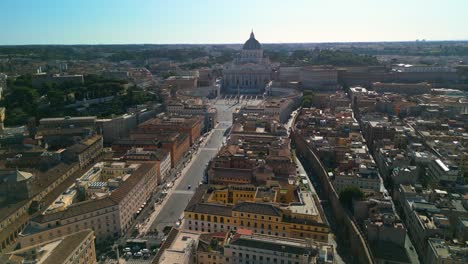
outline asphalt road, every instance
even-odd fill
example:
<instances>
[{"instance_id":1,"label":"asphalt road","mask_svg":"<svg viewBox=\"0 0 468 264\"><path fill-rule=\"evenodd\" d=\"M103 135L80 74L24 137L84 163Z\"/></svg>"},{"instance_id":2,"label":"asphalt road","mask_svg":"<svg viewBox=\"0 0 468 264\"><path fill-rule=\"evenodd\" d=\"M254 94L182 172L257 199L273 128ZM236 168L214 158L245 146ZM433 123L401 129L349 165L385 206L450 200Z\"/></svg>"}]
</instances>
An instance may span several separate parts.
<instances>
[{"instance_id":1,"label":"asphalt road","mask_svg":"<svg viewBox=\"0 0 468 264\"><path fill-rule=\"evenodd\" d=\"M232 112L235 110L236 106L234 101L229 102L226 100L213 100L209 102L218 109L218 119L219 125L214 130L206 141L204 146L201 146L193 161L188 165L189 167L186 173L181 175L181 179L175 190L166 197L167 201L151 225L151 230L157 229L161 233L165 226L173 226L182 214L189 201L193 195L200 181L202 181L205 168L207 164L217 153L225 140L224 135L225 131L232 125ZM249 103L255 103L260 101L253 100ZM189 184L192 188L188 188Z\"/></svg>"}]
</instances>

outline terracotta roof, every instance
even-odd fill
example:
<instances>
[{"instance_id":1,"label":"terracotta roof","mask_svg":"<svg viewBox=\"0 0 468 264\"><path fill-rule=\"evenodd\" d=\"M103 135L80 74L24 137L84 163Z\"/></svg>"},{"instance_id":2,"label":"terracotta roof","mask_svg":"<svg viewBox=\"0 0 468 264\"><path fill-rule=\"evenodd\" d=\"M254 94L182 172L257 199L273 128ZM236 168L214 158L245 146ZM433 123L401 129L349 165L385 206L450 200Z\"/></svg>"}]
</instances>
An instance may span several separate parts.
<instances>
[{"instance_id":1,"label":"terracotta roof","mask_svg":"<svg viewBox=\"0 0 468 264\"><path fill-rule=\"evenodd\" d=\"M144 163L140 165L140 166L137 170L132 173L130 177L119 186L116 190L111 193L111 199L117 203L124 199L131 189L133 189L136 184L142 180L144 175L150 170L154 167L156 167L156 163Z\"/></svg>"},{"instance_id":2,"label":"terracotta roof","mask_svg":"<svg viewBox=\"0 0 468 264\"><path fill-rule=\"evenodd\" d=\"M66 149L66 151L68 151L76 153L81 153L87 149L95 143L102 139L103 138L99 135L95 135L91 137L78 143L73 145Z\"/></svg>"},{"instance_id":3,"label":"terracotta roof","mask_svg":"<svg viewBox=\"0 0 468 264\"><path fill-rule=\"evenodd\" d=\"M252 235L253 233L253 231L249 229L239 228L238 230L237 228L236 234L245 235Z\"/></svg>"},{"instance_id":4,"label":"terracotta roof","mask_svg":"<svg viewBox=\"0 0 468 264\"><path fill-rule=\"evenodd\" d=\"M214 175L213 174L214 179L220 178L224 178L228 177L233 178L246 178L251 180L252 178L252 169L248 169L228 168L219 168L214 167L216 168L212 168Z\"/></svg>"}]
</instances>

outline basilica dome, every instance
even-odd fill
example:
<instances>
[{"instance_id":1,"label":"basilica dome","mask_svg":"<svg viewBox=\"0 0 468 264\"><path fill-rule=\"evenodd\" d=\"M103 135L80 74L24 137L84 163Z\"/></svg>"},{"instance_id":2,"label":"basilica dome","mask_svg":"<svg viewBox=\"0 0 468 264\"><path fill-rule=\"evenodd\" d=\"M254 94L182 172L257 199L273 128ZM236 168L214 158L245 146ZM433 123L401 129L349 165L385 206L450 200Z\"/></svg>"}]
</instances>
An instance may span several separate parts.
<instances>
[{"instance_id":1,"label":"basilica dome","mask_svg":"<svg viewBox=\"0 0 468 264\"><path fill-rule=\"evenodd\" d=\"M250 35L250 38L244 43L243 48L245 50L257 50L261 49L261 45L255 38L253 31L252 31Z\"/></svg>"}]
</instances>

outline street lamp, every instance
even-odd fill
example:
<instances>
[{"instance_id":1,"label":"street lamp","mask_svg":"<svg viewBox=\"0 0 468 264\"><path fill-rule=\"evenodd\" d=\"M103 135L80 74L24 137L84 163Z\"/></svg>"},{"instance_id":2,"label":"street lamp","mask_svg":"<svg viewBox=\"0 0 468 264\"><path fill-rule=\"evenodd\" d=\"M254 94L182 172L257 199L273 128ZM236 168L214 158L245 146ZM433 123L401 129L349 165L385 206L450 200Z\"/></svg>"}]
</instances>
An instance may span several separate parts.
<instances>
[{"instance_id":1,"label":"street lamp","mask_svg":"<svg viewBox=\"0 0 468 264\"><path fill-rule=\"evenodd\" d=\"M117 244L114 244L112 248L114 249L116 253L117 263L120 263L119 251L118 246Z\"/></svg>"}]
</instances>

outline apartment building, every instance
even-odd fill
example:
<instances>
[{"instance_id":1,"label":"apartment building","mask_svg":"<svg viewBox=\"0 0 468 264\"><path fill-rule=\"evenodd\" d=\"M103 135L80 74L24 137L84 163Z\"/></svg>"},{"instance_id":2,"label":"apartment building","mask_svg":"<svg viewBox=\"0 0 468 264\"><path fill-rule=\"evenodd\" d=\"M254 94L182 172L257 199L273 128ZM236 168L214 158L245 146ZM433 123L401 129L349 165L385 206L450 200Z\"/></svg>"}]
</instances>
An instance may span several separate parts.
<instances>
[{"instance_id":1,"label":"apartment building","mask_svg":"<svg viewBox=\"0 0 468 264\"><path fill-rule=\"evenodd\" d=\"M70 162L74 162L78 163L80 168L84 168L95 161L101 153L103 148L103 137L99 135L95 135L91 137L86 139L85 139L80 142L73 145L66 149L63 155L64 160Z\"/></svg>"},{"instance_id":2,"label":"apartment building","mask_svg":"<svg viewBox=\"0 0 468 264\"><path fill-rule=\"evenodd\" d=\"M261 264L278 263L291 263L298 264L321 263L335 263L334 256L334 247L328 244L316 241L308 241L303 239L279 237L259 234L255 234L248 230L238 230L240 231L228 237L224 245L224 263L257 263Z\"/></svg>"},{"instance_id":3,"label":"apartment building","mask_svg":"<svg viewBox=\"0 0 468 264\"><path fill-rule=\"evenodd\" d=\"M415 95L429 93L431 92L432 85L426 82L420 83L387 83L376 82L372 83L372 89L377 92L382 93L400 93L410 95Z\"/></svg>"},{"instance_id":4,"label":"apartment building","mask_svg":"<svg viewBox=\"0 0 468 264\"><path fill-rule=\"evenodd\" d=\"M132 148L121 158L125 161L137 162L146 163L153 163L153 162L157 164L158 172L157 178L158 184L162 183L168 175L171 168L170 152L164 149L146 150L143 148Z\"/></svg>"},{"instance_id":5,"label":"apartment building","mask_svg":"<svg viewBox=\"0 0 468 264\"><path fill-rule=\"evenodd\" d=\"M175 167L185 154L186 155L190 148L190 142L189 135L185 133L166 131L151 132L138 130L140 131L132 131L130 135L130 139L124 139L116 141L113 145L113 149L120 150L127 150L133 147L141 147L145 149L154 149L161 148L165 150L170 152L171 158L171 166Z\"/></svg>"},{"instance_id":6,"label":"apartment building","mask_svg":"<svg viewBox=\"0 0 468 264\"><path fill-rule=\"evenodd\" d=\"M300 96L296 95L288 98L274 99L270 99L263 103L259 105L244 105L236 109L233 113L233 119L242 116L246 114L254 114L258 116L266 116L271 117L283 123L287 122L293 110L299 106L300 102Z\"/></svg>"},{"instance_id":7,"label":"apartment building","mask_svg":"<svg viewBox=\"0 0 468 264\"><path fill-rule=\"evenodd\" d=\"M381 180L375 169L374 172L364 173L356 173L347 174L343 172L335 175L333 180L333 184L338 192L345 188L349 186L356 186L361 189L368 190L372 190L378 192L381 190ZM362 168L362 171L367 171L367 168Z\"/></svg>"},{"instance_id":8,"label":"apartment building","mask_svg":"<svg viewBox=\"0 0 468 264\"><path fill-rule=\"evenodd\" d=\"M338 72L336 68L332 66L312 66L308 67L303 67L300 72L300 78L302 85L304 89L321 90L330 90L334 91L339 89L338 80Z\"/></svg>"},{"instance_id":9,"label":"apartment building","mask_svg":"<svg viewBox=\"0 0 468 264\"><path fill-rule=\"evenodd\" d=\"M438 208L433 204L417 198L412 199L407 199L403 205L403 208L405 216L405 223L411 237L414 245L419 255L423 256L427 253L428 239L430 237L440 237L451 238L450 231L449 233L450 223L448 217Z\"/></svg>"},{"instance_id":10,"label":"apartment building","mask_svg":"<svg viewBox=\"0 0 468 264\"><path fill-rule=\"evenodd\" d=\"M272 235L281 237L304 238L309 238L318 241L327 242L329 229L328 225L324 222L319 213L312 194L299 192L295 194L297 198L296 202L292 202L287 206L280 206L280 204L271 203L267 203L261 200L261 196L266 195L266 192L259 192L257 197L260 201L248 201L248 197L244 194L244 190L240 189L238 194L244 196L235 204L225 204L218 202L210 202L208 197L212 194L208 190L208 186L203 186L198 188L196 193L184 211L184 217L183 228L187 230L206 232L221 232L234 231L240 228L249 229L256 233ZM235 190L231 195L238 195Z\"/></svg>"},{"instance_id":11,"label":"apartment building","mask_svg":"<svg viewBox=\"0 0 468 264\"><path fill-rule=\"evenodd\" d=\"M265 184L269 181L275 180L281 183L287 182L289 178L296 175L296 169L291 159L291 155L289 147L289 139L277 137L262 138L254 137L240 135L232 136L227 146L222 147L217 156L207 165L207 174L209 182L213 184ZM233 140L236 144L230 141Z\"/></svg>"},{"instance_id":12,"label":"apartment building","mask_svg":"<svg viewBox=\"0 0 468 264\"><path fill-rule=\"evenodd\" d=\"M64 193L60 195L52 205L53 210L48 210L36 217L32 218L27 226L20 234L18 239L22 246L27 246L46 241L85 229L92 229L95 233L97 243L108 239L117 237L128 229L136 213L150 197L157 185L157 164L129 164L119 163L100 163L88 171ZM54 208L66 201L66 196L75 191L76 199L86 199L61 208Z\"/></svg>"},{"instance_id":13,"label":"apartment building","mask_svg":"<svg viewBox=\"0 0 468 264\"><path fill-rule=\"evenodd\" d=\"M458 168L454 167L450 167L446 165L443 161L439 159L436 159L429 163L427 170L427 175L430 181L435 182L456 182L458 178L459 174L458 172Z\"/></svg>"},{"instance_id":14,"label":"apartment building","mask_svg":"<svg viewBox=\"0 0 468 264\"><path fill-rule=\"evenodd\" d=\"M217 112L216 108L209 106L200 102L196 102L192 101L176 102L171 102L167 104L167 112L172 114L185 115L200 115L204 117L204 132L214 128L217 123Z\"/></svg>"},{"instance_id":15,"label":"apartment building","mask_svg":"<svg viewBox=\"0 0 468 264\"><path fill-rule=\"evenodd\" d=\"M44 242L35 244L10 252L3 254L0 258L0 263L11 264L36 263L48 264L65 263L69 263L92 264L96 263L96 256L94 240L94 231L87 229Z\"/></svg>"},{"instance_id":16,"label":"apartment building","mask_svg":"<svg viewBox=\"0 0 468 264\"><path fill-rule=\"evenodd\" d=\"M44 172L39 172L28 178L27 174L25 180L29 182L26 185L30 184L31 198L13 201L3 199L0 203L1 208L0 213L0 240L1 244L0 251L2 251L9 245L15 242L19 234L27 225L29 218L29 214L28 213L30 209L36 209L37 207L44 198L53 191L64 181L73 175L79 168L78 164L67 164L61 163ZM8 192L14 191L14 189L3 189ZM25 178L23 174L20 178ZM9 196L7 192L5 196Z\"/></svg>"},{"instance_id":17,"label":"apartment building","mask_svg":"<svg viewBox=\"0 0 468 264\"><path fill-rule=\"evenodd\" d=\"M173 115L165 114L142 123L136 129L131 132L132 135L139 134L145 134L158 133L162 131L167 132L171 132L186 133L189 137L190 145L193 145L199 138L201 134L203 127L204 119L202 116L194 115Z\"/></svg>"},{"instance_id":18,"label":"apartment building","mask_svg":"<svg viewBox=\"0 0 468 264\"><path fill-rule=\"evenodd\" d=\"M177 89L192 89L198 87L198 77L192 76L169 76L164 82L164 86L167 87L173 87Z\"/></svg>"},{"instance_id":19,"label":"apartment building","mask_svg":"<svg viewBox=\"0 0 468 264\"><path fill-rule=\"evenodd\" d=\"M75 143L77 138L85 139L92 136L95 132L96 126L96 116L73 117L67 116L66 117L46 118L39 119L39 125L36 129L35 138L41 143L46 144L50 147L55 147L60 148L67 147Z\"/></svg>"},{"instance_id":20,"label":"apartment building","mask_svg":"<svg viewBox=\"0 0 468 264\"><path fill-rule=\"evenodd\" d=\"M458 243L454 243L440 238L428 238L428 246L427 253L424 259L426 264L443 264L441 263L459 264L468 263L468 246Z\"/></svg>"}]
</instances>

